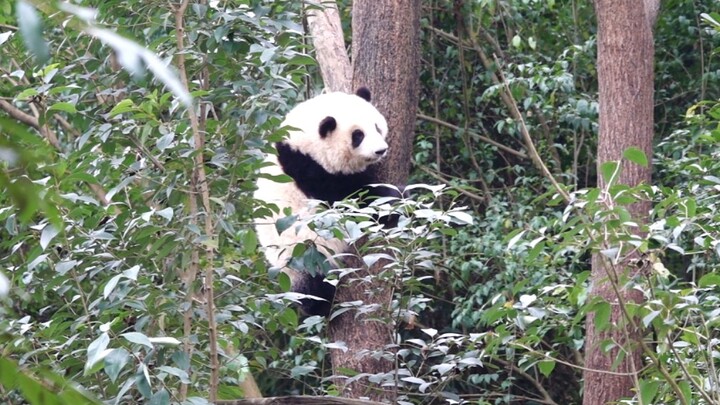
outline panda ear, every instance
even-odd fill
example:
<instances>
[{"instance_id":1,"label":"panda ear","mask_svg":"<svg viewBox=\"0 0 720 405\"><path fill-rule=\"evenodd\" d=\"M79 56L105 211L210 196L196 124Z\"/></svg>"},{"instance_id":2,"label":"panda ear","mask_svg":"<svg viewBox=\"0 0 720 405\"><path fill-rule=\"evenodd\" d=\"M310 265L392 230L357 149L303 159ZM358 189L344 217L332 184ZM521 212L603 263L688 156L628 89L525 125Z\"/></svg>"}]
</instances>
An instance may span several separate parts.
<instances>
[{"instance_id":1,"label":"panda ear","mask_svg":"<svg viewBox=\"0 0 720 405\"><path fill-rule=\"evenodd\" d=\"M360 97L369 102L371 101L371 94L370 90L366 87L361 87L357 89L355 94Z\"/></svg>"},{"instance_id":2,"label":"panda ear","mask_svg":"<svg viewBox=\"0 0 720 405\"><path fill-rule=\"evenodd\" d=\"M319 127L319 133L322 138L325 138L328 134L336 129L337 125L336 120L331 116L327 116L320 122Z\"/></svg>"}]
</instances>

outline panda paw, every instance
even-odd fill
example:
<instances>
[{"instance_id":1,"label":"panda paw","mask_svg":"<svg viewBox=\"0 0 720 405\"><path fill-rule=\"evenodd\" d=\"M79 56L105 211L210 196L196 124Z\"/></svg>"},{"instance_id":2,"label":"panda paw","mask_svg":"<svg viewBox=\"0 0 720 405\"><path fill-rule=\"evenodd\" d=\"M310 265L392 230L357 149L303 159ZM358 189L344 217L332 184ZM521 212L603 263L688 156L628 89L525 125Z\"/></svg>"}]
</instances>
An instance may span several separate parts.
<instances>
[{"instance_id":1,"label":"panda paw","mask_svg":"<svg viewBox=\"0 0 720 405\"><path fill-rule=\"evenodd\" d=\"M325 281L325 276L322 274L312 275L305 273L301 279L297 283L293 285L293 291L299 293L307 295L311 295L322 299L322 300L307 298L301 299L299 305L301 310L304 315L311 316L317 315L325 317L329 316L336 289L335 286Z\"/></svg>"}]
</instances>

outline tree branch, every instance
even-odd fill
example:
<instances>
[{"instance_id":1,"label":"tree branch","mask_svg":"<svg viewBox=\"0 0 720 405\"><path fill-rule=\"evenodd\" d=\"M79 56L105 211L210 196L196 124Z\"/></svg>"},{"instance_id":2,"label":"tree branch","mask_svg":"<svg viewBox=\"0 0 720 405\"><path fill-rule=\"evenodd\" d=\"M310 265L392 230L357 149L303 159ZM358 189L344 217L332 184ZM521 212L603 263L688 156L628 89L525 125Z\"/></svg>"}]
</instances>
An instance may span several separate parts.
<instances>
[{"instance_id":1,"label":"tree branch","mask_svg":"<svg viewBox=\"0 0 720 405\"><path fill-rule=\"evenodd\" d=\"M521 151L517 151L487 137L481 135L469 130L466 130L448 122L421 113L417 113L417 118L439 125L444 126L450 129L457 131L465 131L472 136L482 141L490 144L496 147L501 150L523 159L527 159L529 156Z\"/></svg>"},{"instance_id":2,"label":"tree branch","mask_svg":"<svg viewBox=\"0 0 720 405\"><path fill-rule=\"evenodd\" d=\"M318 62L325 85L331 91L351 92L352 74L352 67L344 43L341 22L336 2L332 1L317 2L313 1L306 1L304 7L306 13L308 26L313 42Z\"/></svg>"},{"instance_id":3,"label":"tree branch","mask_svg":"<svg viewBox=\"0 0 720 405\"><path fill-rule=\"evenodd\" d=\"M217 325L215 319L214 292L214 250L211 243L205 243L206 262L204 286L206 310L208 326L210 368L211 372L209 388L209 401L214 403L217 399L219 380L219 368L217 334ZM199 194L204 208L204 226L205 236L210 240L213 236L213 230L209 191L204 165L204 159L203 155L205 142L204 135L201 131L198 117L193 108L187 110L195 146L195 163L192 176L193 191L189 197L193 201ZM182 84L189 93L190 90L189 82L185 64L184 49L184 15L190 0L184 0L180 6L174 9L175 15L178 70ZM193 293L191 287L199 267L199 246L194 246L193 251L193 260L196 264L194 269L185 274L185 282L188 289L189 299L192 299ZM186 344L189 337L191 316L186 312L184 329L186 333ZM187 393L187 386L181 392L184 397ZM191 213L193 220L198 217ZM195 203L195 213L199 214Z\"/></svg>"}]
</instances>

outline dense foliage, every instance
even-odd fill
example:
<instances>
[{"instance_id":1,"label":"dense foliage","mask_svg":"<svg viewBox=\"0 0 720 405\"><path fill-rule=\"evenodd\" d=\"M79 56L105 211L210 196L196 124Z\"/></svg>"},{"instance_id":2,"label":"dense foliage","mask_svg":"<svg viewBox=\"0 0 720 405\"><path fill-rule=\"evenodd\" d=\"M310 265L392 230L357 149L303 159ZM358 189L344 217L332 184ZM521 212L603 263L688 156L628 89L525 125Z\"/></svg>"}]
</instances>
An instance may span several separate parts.
<instances>
[{"instance_id":1,"label":"dense foliage","mask_svg":"<svg viewBox=\"0 0 720 405\"><path fill-rule=\"evenodd\" d=\"M0 1L0 187L0 314L0 401L12 403L77 403L84 394L111 402L205 403L213 383L213 364L219 363L219 398L242 398L241 384L251 372L264 395L335 394L326 353L343 345L326 339L325 319L298 317L285 277L269 273L250 222L269 208L251 197L261 158L284 133L278 127L284 111L322 88L298 2L254 0L190 4L186 11L172 1L80 1L97 12L49 3ZM712 2L665 1L656 29L656 156L650 157L628 150L626 160L642 163L652 158L656 183L633 189L613 184L605 190L592 189L597 177L622 170L622 161L596 170L597 104L594 18L590 2L489 0L471 2L427 0L423 9L422 93L411 183L423 183L397 208L405 214L396 231L382 231L367 220L380 205L360 213L343 203L319 216L317 226L357 238L369 232L396 253L386 275L398 285L395 315L417 314L416 327L398 332L397 372L392 378L407 402L576 403L582 394L581 372L585 314L594 310L597 323L607 319L608 303L587 301L589 252L600 251L612 262L639 251L654 266L652 275L619 281L644 291L646 304L624 306L650 333L644 348L648 365L638 381L638 396L627 403L718 403L715 326L720 278L715 271L720 253L720 219L717 208L720 185L720 107L717 103L719 78L712 54L720 44ZM566 203L531 158L521 127L526 126L543 161L572 198ZM641 197L654 201L647 229L635 228L624 207ZM371 250L363 252L367 264L384 256ZM312 249L297 255L313 261ZM187 109L186 95L193 95L194 107ZM524 120L512 117L516 106ZM501 94L508 85L513 99Z\"/></svg>"}]
</instances>

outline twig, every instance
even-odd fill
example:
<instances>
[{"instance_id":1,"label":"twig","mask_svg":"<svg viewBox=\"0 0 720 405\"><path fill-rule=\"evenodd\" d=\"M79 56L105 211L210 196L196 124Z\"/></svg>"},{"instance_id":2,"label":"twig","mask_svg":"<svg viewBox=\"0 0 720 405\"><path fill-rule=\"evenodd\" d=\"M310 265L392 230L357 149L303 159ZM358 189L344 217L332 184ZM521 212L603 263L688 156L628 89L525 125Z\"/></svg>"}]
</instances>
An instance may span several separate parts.
<instances>
[{"instance_id":1,"label":"twig","mask_svg":"<svg viewBox=\"0 0 720 405\"><path fill-rule=\"evenodd\" d=\"M205 243L205 250L206 257L205 266L205 279L204 286L208 327L210 368L211 372L209 387L209 401L214 403L217 399L219 380L219 368L217 334L217 325L215 319L214 292L214 250L211 244ZM195 164L193 172L193 190L200 195L204 210L204 229L207 238L212 238L213 230L209 192L205 170L203 153L205 142L204 136L200 129L198 116L193 109L187 109L195 146ZM183 0L182 4L174 10L175 14L178 69L181 81L186 90L190 91L189 81L185 64L184 49L184 15L190 0ZM188 286L193 282L191 278L185 280ZM197 253L197 246L192 250ZM187 387L182 393L186 395ZM188 291L191 297L193 292ZM191 199L195 198L194 194ZM190 336L186 335L186 339Z\"/></svg>"},{"instance_id":2,"label":"twig","mask_svg":"<svg viewBox=\"0 0 720 405\"><path fill-rule=\"evenodd\" d=\"M520 112L516 102L513 97L508 84L503 75L501 70L499 68L497 71L502 84L503 84L505 97L503 99L507 98L506 105L510 109L511 115L520 125L520 130L532 160L541 172L549 179L553 186L566 202L570 202L570 197L566 190L563 189L544 163L535 147L532 139L526 126L525 121ZM495 62L497 66L500 66L496 58Z\"/></svg>"},{"instance_id":3,"label":"twig","mask_svg":"<svg viewBox=\"0 0 720 405\"><path fill-rule=\"evenodd\" d=\"M538 391L544 398L543 403L550 404L558 405L552 398L545 388L543 387L541 383L513 363L504 360L499 358L491 358L491 361L499 363L506 367L510 367L513 371L521 376L531 383Z\"/></svg>"},{"instance_id":4,"label":"twig","mask_svg":"<svg viewBox=\"0 0 720 405\"><path fill-rule=\"evenodd\" d=\"M477 194L475 194L464 189L447 183L448 180L444 178L435 172L425 167L421 166L417 166L421 170L432 177L446 184L451 188L469 197L477 200L483 203L487 203L487 199Z\"/></svg>"},{"instance_id":5,"label":"twig","mask_svg":"<svg viewBox=\"0 0 720 405\"><path fill-rule=\"evenodd\" d=\"M526 159L528 158L528 155L521 151L517 151L502 144L487 137L478 134L472 131L464 129L448 122L420 113L417 114L417 118L440 125L452 129L456 131L465 131L472 136L477 138L480 140L490 144L506 152L521 158Z\"/></svg>"}]
</instances>

